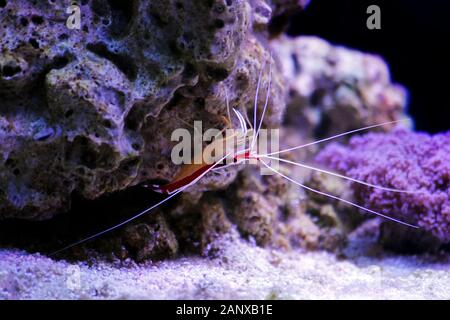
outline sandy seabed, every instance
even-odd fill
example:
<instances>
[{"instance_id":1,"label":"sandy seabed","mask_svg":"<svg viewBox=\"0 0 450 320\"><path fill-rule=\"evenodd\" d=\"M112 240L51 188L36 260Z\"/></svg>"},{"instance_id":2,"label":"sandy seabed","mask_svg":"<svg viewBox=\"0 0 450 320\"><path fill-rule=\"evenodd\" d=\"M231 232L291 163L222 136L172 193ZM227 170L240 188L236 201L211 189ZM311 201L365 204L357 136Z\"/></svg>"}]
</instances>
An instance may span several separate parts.
<instances>
[{"instance_id":1,"label":"sandy seabed","mask_svg":"<svg viewBox=\"0 0 450 320\"><path fill-rule=\"evenodd\" d=\"M7 299L450 299L450 264L443 262L433 262L421 256L388 256L381 258L360 257L349 260L339 260L333 254L325 252L285 252L260 248L231 234L219 240L218 244L221 250L217 258L193 257L184 257L165 262L137 264L130 261L120 262L69 263L65 261L56 261L39 254L30 254L20 250L0 249L0 299Z\"/></svg>"}]
</instances>

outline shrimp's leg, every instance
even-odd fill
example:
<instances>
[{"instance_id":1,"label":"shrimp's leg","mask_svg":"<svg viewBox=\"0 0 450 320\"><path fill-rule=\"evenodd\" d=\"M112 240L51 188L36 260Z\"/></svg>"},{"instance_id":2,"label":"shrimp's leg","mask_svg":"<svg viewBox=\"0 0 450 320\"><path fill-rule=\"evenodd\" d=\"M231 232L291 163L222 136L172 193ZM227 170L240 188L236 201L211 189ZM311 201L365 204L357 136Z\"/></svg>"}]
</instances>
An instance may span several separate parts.
<instances>
[{"instance_id":1,"label":"shrimp's leg","mask_svg":"<svg viewBox=\"0 0 450 320\"><path fill-rule=\"evenodd\" d=\"M238 118L239 121L244 132L244 124L246 124L246 122L253 130L253 128L250 122L246 113L245 114L245 119L239 111L236 111L233 107L233 110ZM230 129L231 127L231 117L229 101L228 93L226 87L225 89L226 102L227 110L228 122ZM246 128L248 127L245 125L245 129ZM237 114L238 112L239 114L239 115Z\"/></svg>"},{"instance_id":2,"label":"shrimp's leg","mask_svg":"<svg viewBox=\"0 0 450 320\"><path fill-rule=\"evenodd\" d=\"M251 129L254 129L253 126L248 117L248 114L245 112L243 115L246 122Z\"/></svg>"},{"instance_id":3,"label":"shrimp's leg","mask_svg":"<svg viewBox=\"0 0 450 320\"><path fill-rule=\"evenodd\" d=\"M419 228L419 227L408 223L383 214L370 209L364 207L352 202L336 196L314 189L307 186L283 174L277 170L268 165L267 163L260 159L259 161L265 166L272 171L278 175L291 182L309 191L328 197L335 200L341 201L345 203L360 209L371 213L381 217L401 224L407 226L414 228Z\"/></svg>"},{"instance_id":4,"label":"shrimp's leg","mask_svg":"<svg viewBox=\"0 0 450 320\"><path fill-rule=\"evenodd\" d=\"M242 132L243 130L244 135L246 135L247 131L247 127L244 119L241 113L235 109L233 108L234 113L235 113L237 118L239 119L241 127Z\"/></svg>"},{"instance_id":5,"label":"shrimp's leg","mask_svg":"<svg viewBox=\"0 0 450 320\"><path fill-rule=\"evenodd\" d=\"M264 156L268 156L289 152L295 150L304 148L309 146L314 145L331 140L344 136L358 132L378 127L390 124L393 124L398 123L404 121L409 121L406 119L399 119L401 120L392 121L365 127L349 131L339 134L335 135L319 140L298 146L266 154L264 154Z\"/></svg>"},{"instance_id":6,"label":"shrimp's leg","mask_svg":"<svg viewBox=\"0 0 450 320\"><path fill-rule=\"evenodd\" d=\"M404 193L416 193L420 191L411 191L391 188L380 186L369 183L343 175L315 167L300 163L281 158L277 157L268 156L262 155L257 155L258 157L263 158L275 160L294 165L300 167L312 170L330 175L348 180L359 184L366 185L366 186L391 192Z\"/></svg>"}]
</instances>

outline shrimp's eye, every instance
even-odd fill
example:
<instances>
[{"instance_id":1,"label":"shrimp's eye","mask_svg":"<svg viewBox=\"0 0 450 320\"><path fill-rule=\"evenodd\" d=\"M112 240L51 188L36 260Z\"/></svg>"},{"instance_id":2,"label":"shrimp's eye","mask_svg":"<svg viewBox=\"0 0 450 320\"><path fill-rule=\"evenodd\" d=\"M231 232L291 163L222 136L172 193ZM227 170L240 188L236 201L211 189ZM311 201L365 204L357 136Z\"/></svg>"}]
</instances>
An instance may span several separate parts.
<instances>
[{"instance_id":1,"label":"shrimp's eye","mask_svg":"<svg viewBox=\"0 0 450 320\"><path fill-rule=\"evenodd\" d=\"M238 162L237 161L237 157L234 157L233 160L234 163Z\"/></svg>"}]
</instances>

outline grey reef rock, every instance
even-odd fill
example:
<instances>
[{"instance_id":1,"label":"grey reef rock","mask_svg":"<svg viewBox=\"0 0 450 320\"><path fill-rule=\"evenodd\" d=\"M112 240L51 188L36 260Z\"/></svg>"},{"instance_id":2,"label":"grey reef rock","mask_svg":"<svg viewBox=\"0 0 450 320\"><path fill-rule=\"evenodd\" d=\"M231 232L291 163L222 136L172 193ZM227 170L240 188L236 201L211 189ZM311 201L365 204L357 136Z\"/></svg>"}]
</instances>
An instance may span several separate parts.
<instances>
[{"instance_id":1,"label":"grey reef rock","mask_svg":"<svg viewBox=\"0 0 450 320\"><path fill-rule=\"evenodd\" d=\"M289 94L286 120L288 125L293 125L307 136L312 133L316 137L329 136L362 127L407 118L404 113L407 100L407 91L400 85L392 83L388 66L379 56L365 53L339 46L335 46L320 38L309 36L303 36L296 38L281 37L272 42L272 46L279 56L280 68L287 85ZM389 131L395 124L379 128L383 131Z\"/></svg>"},{"instance_id":2,"label":"grey reef rock","mask_svg":"<svg viewBox=\"0 0 450 320\"><path fill-rule=\"evenodd\" d=\"M1 33L0 67L1 125L0 216L33 219L46 219L69 207L69 194L76 192L89 199L94 199L105 193L121 190L149 179L170 179L177 169L169 160L172 130L193 123L193 119L204 121L204 126L225 127L220 115L226 115L225 90L229 91L231 104L241 109L250 107L261 62L269 59L268 51L252 32L253 22L268 23L273 7L263 1L127 1L81 1L81 30L66 28L67 1L5 1L0 9ZM277 107L272 109L266 123L276 125L280 120L284 104L280 80L276 72L271 99ZM218 185L205 179L205 185ZM282 4L273 4L277 9Z\"/></svg>"},{"instance_id":3,"label":"grey reef rock","mask_svg":"<svg viewBox=\"0 0 450 320\"><path fill-rule=\"evenodd\" d=\"M159 180L169 181L179 169L170 159L172 146L171 133L177 127L193 131L194 120L203 120L203 128L226 128L226 98L228 94L231 106L243 112L252 112L259 75L262 69L261 90L256 103L263 106L268 86L269 62L273 69L268 112L263 127L282 127L284 146L294 145L311 138L403 117L406 95L403 87L391 83L387 65L378 57L334 46L318 38L276 39L266 30L274 17L285 16L307 5L308 1L280 0L226 0L194 1L190 0L140 1L95 0L79 2L81 13L81 29L68 29L66 25L68 1L45 1L7 0L0 2L0 218L44 220L69 210L73 193L90 200L143 183ZM345 234L355 221L338 214L339 207L315 200L280 178L273 176L261 177L256 169L230 168L220 174L208 175L180 197L162 214L161 210L145 220L123 229L124 246L134 253L137 260L171 255L183 249L214 253L211 244L218 234L225 233L235 224L241 235L252 238L260 245L336 249L345 242ZM341 184L342 194L349 191ZM233 118L233 126L238 127L238 121Z\"/></svg>"}]
</instances>

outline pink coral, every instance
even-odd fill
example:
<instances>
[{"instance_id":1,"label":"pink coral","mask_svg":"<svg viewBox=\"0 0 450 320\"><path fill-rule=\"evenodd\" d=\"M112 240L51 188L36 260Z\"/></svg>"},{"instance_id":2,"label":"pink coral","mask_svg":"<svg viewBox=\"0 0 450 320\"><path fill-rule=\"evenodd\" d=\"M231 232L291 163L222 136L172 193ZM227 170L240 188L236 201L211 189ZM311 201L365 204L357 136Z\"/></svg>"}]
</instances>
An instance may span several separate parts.
<instances>
[{"instance_id":1,"label":"pink coral","mask_svg":"<svg viewBox=\"0 0 450 320\"><path fill-rule=\"evenodd\" d=\"M398 189L411 190L420 190L416 193L395 193L353 184L355 195L365 206L388 215L394 216L416 224L445 242L450 242L450 132L432 136L422 133L417 133L404 130L396 130L391 133L371 133L361 136L353 137L348 146L333 144L324 149L316 158L318 162L343 173L353 178L362 180L370 183Z\"/></svg>"}]
</instances>

